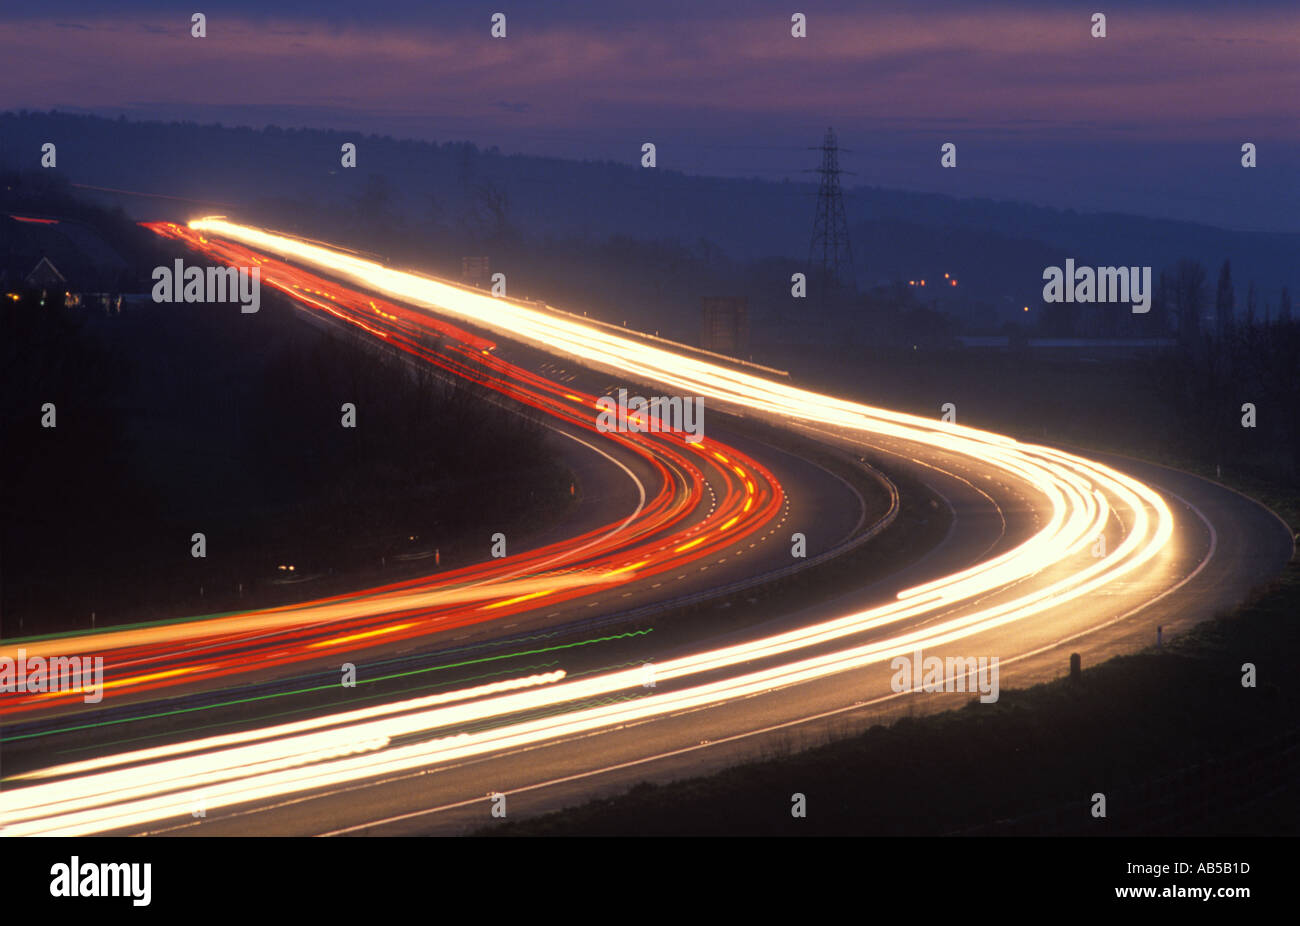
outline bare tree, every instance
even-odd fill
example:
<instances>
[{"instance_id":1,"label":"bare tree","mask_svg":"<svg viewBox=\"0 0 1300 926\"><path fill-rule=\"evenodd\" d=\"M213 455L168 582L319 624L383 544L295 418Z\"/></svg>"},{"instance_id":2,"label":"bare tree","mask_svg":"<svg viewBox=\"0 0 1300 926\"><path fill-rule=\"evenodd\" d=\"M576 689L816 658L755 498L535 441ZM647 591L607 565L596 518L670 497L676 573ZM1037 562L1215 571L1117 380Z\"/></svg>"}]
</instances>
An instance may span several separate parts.
<instances>
[{"instance_id":1,"label":"bare tree","mask_svg":"<svg viewBox=\"0 0 1300 926\"><path fill-rule=\"evenodd\" d=\"M1193 259L1184 258L1178 261L1175 270L1173 282L1174 305L1178 323L1179 338L1185 340L1192 340L1200 330L1201 312L1205 303L1206 291L1206 270L1200 262Z\"/></svg>"},{"instance_id":2,"label":"bare tree","mask_svg":"<svg viewBox=\"0 0 1300 926\"><path fill-rule=\"evenodd\" d=\"M1234 306L1235 298L1231 275L1230 261L1225 260L1222 266L1217 286L1215 308L1216 334L1220 339L1224 338L1234 322Z\"/></svg>"}]
</instances>

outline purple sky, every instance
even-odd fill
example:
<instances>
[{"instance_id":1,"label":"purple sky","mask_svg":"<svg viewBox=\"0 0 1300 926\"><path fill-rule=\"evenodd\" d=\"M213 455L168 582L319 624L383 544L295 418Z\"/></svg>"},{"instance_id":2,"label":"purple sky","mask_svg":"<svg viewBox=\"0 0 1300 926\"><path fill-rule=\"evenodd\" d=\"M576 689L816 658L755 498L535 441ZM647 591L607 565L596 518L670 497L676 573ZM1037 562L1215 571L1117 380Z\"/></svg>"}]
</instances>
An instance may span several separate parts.
<instances>
[{"instance_id":1,"label":"purple sky","mask_svg":"<svg viewBox=\"0 0 1300 926\"><path fill-rule=\"evenodd\" d=\"M0 11L0 109L51 109L232 124L330 127L437 140L468 140L514 152L634 162L643 140L657 143L660 167L728 176L804 179L825 125L836 126L857 183L1197 219L1237 228L1300 230L1300 6L1294 3L1094 5L1108 12L1108 38L1089 36L1089 12L1077 3L901 4L771 2L529 3L275 3L276 15L260 14L261 2L120 3L108 14L101 3L51 0L20 12ZM1242 141L1258 144L1260 167L1252 173L1238 166ZM939 144L958 143L958 170L939 169ZM508 16L507 39L489 38L489 15L498 9ZM208 15L208 38L189 36L190 8ZM808 15L808 39L790 37L790 14L797 9Z\"/></svg>"}]
</instances>

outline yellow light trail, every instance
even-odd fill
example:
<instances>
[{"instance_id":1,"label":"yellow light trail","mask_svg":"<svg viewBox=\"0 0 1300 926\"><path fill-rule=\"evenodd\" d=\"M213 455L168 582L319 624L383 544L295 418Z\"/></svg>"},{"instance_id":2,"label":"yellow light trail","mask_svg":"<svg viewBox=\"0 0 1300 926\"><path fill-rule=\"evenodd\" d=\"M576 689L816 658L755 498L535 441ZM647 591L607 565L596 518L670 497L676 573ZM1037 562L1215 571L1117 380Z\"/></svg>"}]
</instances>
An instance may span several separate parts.
<instances>
[{"instance_id":1,"label":"yellow light trail","mask_svg":"<svg viewBox=\"0 0 1300 926\"><path fill-rule=\"evenodd\" d=\"M417 622L407 622L394 625L390 625L377 629L324 639L307 644L307 648L319 648L340 645L362 639L366 639L394 632L415 626Z\"/></svg>"},{"instance_id":2,"label":"yellow light trail","mask_svg":"<svg viewBox=\"0 0 1300 926\"><path fill-rule=\"evenodd\" d=\"M227 617L102 633L93 638L94 651L101 653L123 648L159 643L180 643L240 632L264 632L328 624L358 617L492 599L505 595L550 592L579 587L600 585L613 581L608 570L582 572L564 571L511 580L482 582L418 593L395 592L372 596L363 600L349 600L309 606L295 605L237 614ZM24 649L28 657L60 655L65 652L69 642L62 637L0 646L0 656L15 659L19 648Z\"/></svg>"},{"instance_id":3,"label":"yellow light trail","mask_svg":"<svg viewBox=\"0 0 1300 926\"><path fill-rule=\"evenodd\" d=\"M521 595L484 606L478 610L491 610L517 603L538 598L550 594L552 590L546 589Z\"/></svg>"}]
</instances>

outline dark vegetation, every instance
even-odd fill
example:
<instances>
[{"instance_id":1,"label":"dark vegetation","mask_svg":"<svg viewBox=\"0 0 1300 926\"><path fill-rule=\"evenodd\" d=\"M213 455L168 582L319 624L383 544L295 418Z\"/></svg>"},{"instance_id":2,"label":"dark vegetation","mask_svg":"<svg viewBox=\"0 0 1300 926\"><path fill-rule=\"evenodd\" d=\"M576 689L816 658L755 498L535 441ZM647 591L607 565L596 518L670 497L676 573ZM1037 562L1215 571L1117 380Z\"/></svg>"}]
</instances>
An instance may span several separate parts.
<instances>
[{"instance_id":1,"label":"dark vegetation","mask_svg":"<svg viewBox=\"0 0 1300 926\"><path fill-rule=\"evenodd\" d=\"M96 626L277 603L435 570L434 550L445 568L484 558L490 533L501 530L516 543L563 511L570 498L568 473L553 459L541 423L490 402L472 388L434 379L351 336L323 332L293 317L295 310L266 289L260 313L243 316L235 306L126 302L120 312L65 304L65 293L30 290L17 281L11 276L0 306L0 628L5 637L88 628L93 614ZM106 233L127 266L168 262L171 256L114 213L82 205L75 219ZM206 534L207 557L191 556L193 533ZM356 405L357 427L342 427L344 402ZM54 405L56 427L42 427L42 407ZM43 215L67 205L56 195L44 201ZM0 230L11 237L14 223L0 219Z\"/></svg>"}]
</instances>

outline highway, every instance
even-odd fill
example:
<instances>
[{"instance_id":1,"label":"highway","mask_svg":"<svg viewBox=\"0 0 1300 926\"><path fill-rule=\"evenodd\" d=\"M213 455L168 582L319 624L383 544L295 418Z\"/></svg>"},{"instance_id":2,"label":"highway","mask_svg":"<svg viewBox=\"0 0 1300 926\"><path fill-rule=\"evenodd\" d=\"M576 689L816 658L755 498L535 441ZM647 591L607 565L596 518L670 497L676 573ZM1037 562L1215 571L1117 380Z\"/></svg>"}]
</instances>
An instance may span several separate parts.
<instances>
[{"instance_id":1,"label":"highway","mask_svg":"<svg viewBox=\"0 0 1300 926\"><path fill-rule=\"evenodd\" d=\"M695 445L676 435L612 433L596 447L591 412L595 399L572 383L559 385L492 355L493 343L437 321L426 329L404 309L349 292L347 298L329 299L329 282L286 265L263 262L263 279L313 306L383 335L419 363L429 363L500 393L509 401L541 412L568 441L564 446L615 464L631 490L612 500L607 489L596 512L599 521L518 554L415 580L286 607L96 634L95 650L108 658L110 676L105 686L118 702L181 685L193 690L206 682L315 660L337 650L354 650L360 641L394 643L522 614L544 603L551 618L564 615L565 603L583 596L583 609L600 605L589 593L596 586L621 601L637 595L624 589L635 581L668 589L650 599L661 599L715 583L695 563L741 541L752 557L789 561L765 542L790 510L776 478L748 455L713 436ZM48 713L78 701L77 692L0 699L0 714ZM67 652L68 640L62 637L23 645L30 658ZM852 532L856 523L828 524L837 534ZM851 514L856 500L850 496L835 506ZM227 259L251 261L249 253L225 253ZM822 478L814 473L801 476L807 481Z\"/></svg>"},{"instance_id":2,"label":"highway","mask_svg":"<svg viewBox=\"0 0 1300 926\"><path fill-rule=\"evenodd\" d=\"M199 245L223 249L227 260L256 260L293 298L315 300L319 311L352 316L368 308L371 334L401 347L582 430L590 429L596 390L610 378L704 399L708 409L878 461L883 472L922 486L946 509L947 533L923 554L836 597L741 624L704 620L698 632L644 657L634 648L575 672L554 668L304 717L108 749L69 762L40 761L10 773L12 722L6 720L6 767L0 819L6 834L115 832L266 833L460 832L489 822L489 794L505 793L513 814L550 809L622 788L641 778L697 773L741 758L770 737L866 722L906 698L951 706L970 696L891 692L891 659L902 654L1000 658L1004 687L1059 675L1069 650L1092 659L1150 644L1155 624L1172 632L1228 606L1283 567L1295 550L1289 529L1259 505L1205 480L1131 460L1101 459L811 393L768 377L596 327L550 308L518 303L385 267L334 249L215 219L190 224ZM699 446L674 435L603 435L656 475L631 512L620 512L598 528L536 551L441 576L289 608L103 634L95 647L114 653L122 692L148 700L170 686L192 693L233 674L318 663L321 649L347 654L383 635L386 645L470 625L497 626L508 612L539 623L564 622L598 590L596 613L612 610L607 591L693 571L701 584L718 581L700 567L725 567L729 577L767 573L788 559L788 531L817 532L836 491L833 481L740 433L710 430ZM887 523L889 513L863 500L862 508L820 534L826 550ZM15 700L3 709L54 724L77 706ZM563 385L538 374L539 354L581 372ZM784 487L811 502L792 511ZM418 334L439 331L437 350Z\"/></svg>"}]
</instances>

